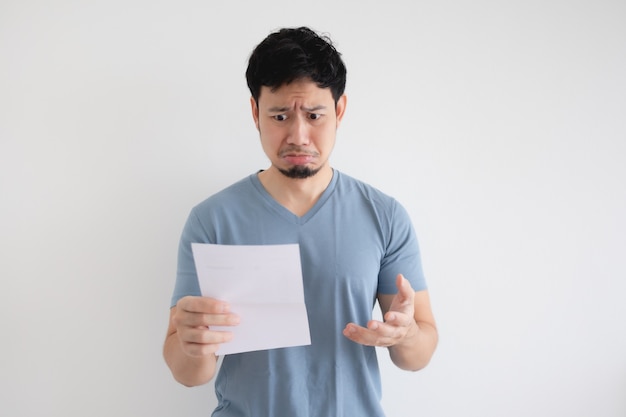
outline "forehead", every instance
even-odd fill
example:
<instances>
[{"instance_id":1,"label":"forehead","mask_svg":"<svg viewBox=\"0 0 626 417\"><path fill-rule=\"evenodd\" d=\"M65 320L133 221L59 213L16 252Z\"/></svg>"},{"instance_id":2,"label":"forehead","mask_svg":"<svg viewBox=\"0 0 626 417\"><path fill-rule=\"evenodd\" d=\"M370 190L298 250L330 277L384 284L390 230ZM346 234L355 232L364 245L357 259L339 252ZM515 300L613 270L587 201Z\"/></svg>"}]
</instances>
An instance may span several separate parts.
<instances>
[{"instance_id":1,"label":"forehead","mask_svg":"<svg viewBox=\"0 0 626 417\"><path fill-rule=\"evenodd\" d=\"M308 79L297 80L288 84L284 84L279 87L274 89L266 86L262 86L259 97L259 106L281 103L284 104L295 102L302 102L308 104L318 104L334 102L330 88L321 88L314 82Z\"/></svg>"}]
</instances>

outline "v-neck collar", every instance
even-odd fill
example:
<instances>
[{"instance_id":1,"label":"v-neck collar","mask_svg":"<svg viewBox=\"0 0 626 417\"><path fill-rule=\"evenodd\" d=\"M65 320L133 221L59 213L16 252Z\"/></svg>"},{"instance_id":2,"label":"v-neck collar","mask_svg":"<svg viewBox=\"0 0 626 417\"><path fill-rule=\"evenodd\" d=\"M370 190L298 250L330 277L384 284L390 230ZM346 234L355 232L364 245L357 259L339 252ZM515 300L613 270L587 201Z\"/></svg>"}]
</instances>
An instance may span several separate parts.
<instances>
[{"instance_id":1,"label":"v-neck collar","mask_svg":"<svg viewBox=\"0 0 626 417\"><path fill-rule=\"evenodd\" d=\"M299 216L293 213L279 203L269 194L260 181L258 177L258 173L251 174L249 178L254 187L271 209L279 215L292 223L302 225L308 222L319 210L322 207L332 194L335 188L339 176L339 172L333 169L333 175L330 182L317 201L303 216Z\"/></svg>"}]
</instances>

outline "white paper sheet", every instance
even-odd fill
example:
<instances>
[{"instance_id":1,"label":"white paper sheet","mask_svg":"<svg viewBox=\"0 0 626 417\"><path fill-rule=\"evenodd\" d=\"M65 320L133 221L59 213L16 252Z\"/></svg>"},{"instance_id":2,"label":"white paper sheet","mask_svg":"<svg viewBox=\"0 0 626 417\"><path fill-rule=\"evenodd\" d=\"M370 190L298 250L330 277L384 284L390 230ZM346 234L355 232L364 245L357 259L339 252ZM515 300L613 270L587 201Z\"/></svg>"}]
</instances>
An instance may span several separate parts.
<instances>
[{"instance_id":1,"label":"white paper sheet","mask_svg":"<svg viewBox=\"0 0 626 417\"><path fill-rule=\"evenodd\" d=\"M218 330L225 330L233 332L233 340L220 346L217 354L221 355L310 344L310 333L304 297L299 248L298 244L278 245L223 245L192 243L192 249L202 295L229 302L232 311L240 316L241 321L239 325L230 327L212 327Z\"/></svg>"}]
</instances>

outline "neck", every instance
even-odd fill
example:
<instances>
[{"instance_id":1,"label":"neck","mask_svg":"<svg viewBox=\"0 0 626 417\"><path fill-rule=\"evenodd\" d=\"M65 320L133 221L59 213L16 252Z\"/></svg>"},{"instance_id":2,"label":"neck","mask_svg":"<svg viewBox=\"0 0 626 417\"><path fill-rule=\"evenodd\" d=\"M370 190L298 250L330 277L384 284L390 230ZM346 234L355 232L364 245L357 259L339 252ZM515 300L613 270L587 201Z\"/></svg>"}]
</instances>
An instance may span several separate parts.
<instances>
[{"instance_id":1,"label":"neck","mask_svg":"<svg viewBox=\"0 0 626 417\"><path fill-rule=\"evenodd\" d=\"M327 165L314 175L310 177L302 179L289 178L272 166L269 169L258 174L259 180L266 190L275 200L297 216L302 216L312 208L326 189L332 179L333 171L329 165Z\"/></svg>"}]
</instances>

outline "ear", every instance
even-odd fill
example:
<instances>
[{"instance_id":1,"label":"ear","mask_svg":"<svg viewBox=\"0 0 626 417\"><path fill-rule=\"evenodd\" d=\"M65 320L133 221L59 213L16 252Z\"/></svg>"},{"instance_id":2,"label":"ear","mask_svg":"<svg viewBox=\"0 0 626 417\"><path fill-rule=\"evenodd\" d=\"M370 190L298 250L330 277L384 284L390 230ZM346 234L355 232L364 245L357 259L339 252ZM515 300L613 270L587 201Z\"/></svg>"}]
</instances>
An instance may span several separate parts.
<instances>
[{"instance_id":1,"label":"ear","mask_svg":"<svg viewBox=\"0 0 626 417\"><path fill-rule=\"evenodd\" d=\"M345 113L347 102L347 97L344 93L338 100L336 106L336 112L337 128L338 128Z\"/></svg>"},{"instance_id":2,"label":"ear","mask_svg":"<svg viewBox=\"0 0 626 417\"><path fill-rule=\"evenodd\" d=\"M259 124L259 111L257 103L254 97L250 97L250 100L252 115L256 128L260 131Z\"/></svg>"}]
</instances>

